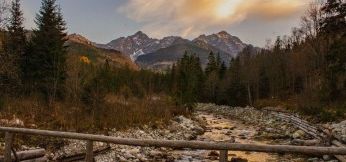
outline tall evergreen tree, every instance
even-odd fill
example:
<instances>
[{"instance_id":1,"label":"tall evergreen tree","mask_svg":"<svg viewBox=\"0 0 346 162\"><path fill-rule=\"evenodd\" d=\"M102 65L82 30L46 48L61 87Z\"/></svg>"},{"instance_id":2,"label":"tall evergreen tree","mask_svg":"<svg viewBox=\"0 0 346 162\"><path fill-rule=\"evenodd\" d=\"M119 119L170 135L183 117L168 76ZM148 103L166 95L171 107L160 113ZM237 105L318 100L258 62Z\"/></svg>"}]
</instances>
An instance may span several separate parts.
<instances>
[{"instance_id":1,"label":"tall evergreen tree","mask_svg":"<svg viewBox=\"0 0 346 162\"><path fill-rule=\"evenodd\" d=\"M178 61L176 68L176 74L177 88L175 96L177 101L179 104L183 104L188 107L191 108L195 102L197 102L200 98L201 93L200 92L203 86L203 72L201 67L199 58L198 57L194 55L190 55L185 52L183 58Z\"/></svg>"},{"instance_id":2,"label":"tall evergreen tree","mask_svg":"<svg viewBox=\"0 0 346 162\"><path fill-rule=\"evenodd\" d=\"M220 79L224 79L225 74L227 70L227 69L226 65L224 61L223 60L219 68L219 77Z\"/></svg>"},{"instance_id":3,"label":"tall evergreen tree","mask_svg":"<svg viewBox=\"0 0 346 162\"><path fill-rule=\"evenodd\" d=\"M7 43L7 50L11 55L15 55L18 59L22 58L25 51L26 46L26 40L25 33L23 25L24 17L23 19L23 14L21 10L20 4L20 0L15 0L12 2L11 11L11 15L10 22L8 26L8 31L9 35Z\"/></svg>"},{"instance_id":4,"label":"tall evergreen tree","mask_svg":"<svg viewBox=\"0 0 346 162\"><path fill-rule=\"evenodd\" d=\"M13 90L18 88L21 82L21 68L20 66L22 62L21 62L24 54L26 45L26 41L24 29L23 24L23 14L20 7L20 0L14 0L11 5L10 12L11 16L10 14L9 25L7 26L8 34L6 38L7 38L5 44L5 54L3 57L4 64L10 66L6 69L8 69L6 76L0 80L7 82L6 85L5 89L10 90L13 92Z\"/></svg>"},{"instance_id":5,"label":"tall evergreen tree","mask_svg":"<svg viewBox=\"0 0 346 162\"><path fill-rule=\"evenodd\" d=\"M207 76L214 71L217 70L217 61L213 52L210 52L209 56L208 57L208 62L206 67L205 72Z\"/></svg>"},{"instance_id":6,"label":"tall evergreen tree","mask_svg":"<svg viewBox=\"0 0 346 162\"><path fill-rule=\"evenodd\" d=\"M222 63L221 56L220 58L220 53L218 53L216 59L216 67L219 68L220 68L220 67Z\"/></svg>"},{"instance_id":7,"label":"tall evergreen tree","mask_svg":"<svg viewBox=\"0 0 346 162\"><path fill-rule=\"evenodd\" d=\"M227 83L229 84L227 88L226 92L228 99L227 104L233 106L244 106L248 103L247 96L246 86L241 82L240 73L240 69L241 67L239 58L233 59L232 57L232 60L230 62L230 67L228 71L229 82Z\"/></svg>"},{"instance_id":8,"label":"tall evergreen tree","mask_svg":"<svg viewBox=\"0 0 346 162\"><path fill-rule=\"evenodd\" d=\"M322 8L322 12L324 15L323 21L322 19L321 23L322 31L332 37L345 35L346 33L346 29L345 31L346 25L346 19L345 21L346 13L346 2L343 0L327 0L327 1Z\"/></svg>"},{"instance_id":9,"label":"tall evergreen tree","mask_svg":"<svg viewBox=\"0 0 346 162\"><path fill-rule=\"evenodd\" d=\"M66 40L65 25L60 9L57 5L55 0L43 0L41 8L39 12L36 17L36 22L38 29L34 31L34 35L32 39L30 53L28 55L26 67L27 71L26 72L28 79L30 79L35 87L39 88L47 98L47 102L52 103L58 97L62 97L65 78L66 78L66 69L65 65L66 57L66 49L65 44Z\"/></svg>"},{"instance_id":10,"label":"tall evergreen tree","mask_svg":"<svg viewBox=\"0 0 346 162\"><path fill-rule=\"evenodd\" d=\"M326 55L326 61L327 67L325 71L325 82L324 86L322 90L323 95L323 99L331 101L335 100L345 95L346 91L346 57L345 53L346 41L346 2L342 0L328 0L322 8L322 12L324 16L323 20L321 21L322 25L322 34L327 37L330 45Z\"/></svg>"}]
</instances>

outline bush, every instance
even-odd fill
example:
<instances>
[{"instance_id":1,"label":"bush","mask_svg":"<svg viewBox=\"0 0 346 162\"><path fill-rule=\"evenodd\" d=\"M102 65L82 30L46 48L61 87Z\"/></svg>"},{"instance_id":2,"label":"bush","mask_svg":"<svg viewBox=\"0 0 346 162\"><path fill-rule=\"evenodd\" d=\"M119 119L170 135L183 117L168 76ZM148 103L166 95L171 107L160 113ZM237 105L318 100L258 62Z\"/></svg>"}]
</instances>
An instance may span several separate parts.
<instances>
[{"instance_id":1,"label":"bush","mask_svg":"<svg viewBox=\"0 0 346 162\"><path fill-rule=\"evenodd\" d=\"M3 97L0 97L0 111L1 109L2 111L5 106L5 101Z\"/></svg>"},{"instance_id":2,"label":"bush","mask_svg":"<svg viewBox=\"0 0 346 162\"><path fill-rule=\"evenodd\" d=\"M297 106L296 99L290 99L282 100L275 98L271 98L273 99L266 99L256 100L254 104L254 107L259 109L263 108L268 107L282 108L288 110L292 110L296 109Z\"/></svg>"},{"instance_id":3,"label":"bush","mask_svg":"<svg viewBox=\"0 0 346 162\"><path fill-rule=\"evenodd\" d=\"M334 121L336 120L338 115L337 111L326 104L321 99L319 94L318 93L314 93L318 95L306 94L300 96L298 102L298 112L303 113L301 114L311 116L315 119L320 122L325 122Z\"/></svg>"}]
</instances>

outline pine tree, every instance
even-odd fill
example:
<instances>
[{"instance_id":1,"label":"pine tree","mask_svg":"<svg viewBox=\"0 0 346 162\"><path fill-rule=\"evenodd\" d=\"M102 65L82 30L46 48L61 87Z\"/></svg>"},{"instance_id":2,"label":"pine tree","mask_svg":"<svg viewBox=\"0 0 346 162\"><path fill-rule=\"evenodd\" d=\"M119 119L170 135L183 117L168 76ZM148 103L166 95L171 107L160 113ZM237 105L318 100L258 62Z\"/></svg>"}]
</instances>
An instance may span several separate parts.
<instances>
[{"instance_id":1,"label":"pine tree","mask_svg":"<svg viewBox=\"0 0 346 162\"><path fill-rule=\"evenodd\" d=\"M331 101L336 100L346 94L346 60L345 50L346 42L346 18L345 20L346 12L346 3L342 0L328 0L322 8L322 12L325 16L321 22L322 24L322 32L327 38L329 42L330 46L325 56L326 60L327 67L324 75L326 84L325 82L322 92L322 100Z\"/></svg>"},{"instance_id":2,"label":"pine tree","mask_svg":"<svg viewBox=\"0 0 346 162\"><path fill-rule=\"evenodd\" d=\"M43 0L41 8L39 12L36 17L36 24L38 27L38 29L34 31L34 35L32 39L30 52L27 57L26 72L27 76L32 82L34 87L40 89L46 97L50 104L54 102L57 97L63 97L64 83L66 76L66 69L65 65L66 59L66 48L64 44L66 43L65 23L62 16L60 8L56 4L56 0Z\"/></svg>"},{"instance_id":3,"label":"pine tree","mask_svg":"<svg viewBox=\"0 0 346 162\"><path fill-rule=\"evenodd\" d=\"M218 53L216 59L216 67L219 68L220 68L220 67L222 63L221 56L220 58L220 53Z\"/></svg>"},{"instance_id":4,"label":"pine tree","mask_svg":"<svg viewBox=\"0 0 346 162\"><path fill-rule=\"evenodd\" d=\"M221 80L224 79L225 73L227 70L227 69L226 65L224 61L223 60L219 68L219 77Z\"/></svg>"},{"instance_id":5,"label":"pine tree","mask_svg":"<svg viewBox=\"0 0 346 162\"><path fill-rule=\"evenodd\" d=\"M21 10L20 4L20 0L15 0L12 2L11 11L11 17L9 26L8 27L7 26L9 35L7 43L7 50L11 55L15 55L18 59L22 58L25 51L26 46L26 40L25 33L23 25L24 17L23 19L23 14Z\"/></svg>"},{"instance_id":6,"label":"pine tree","mask_svg":"<svg viewBox=\"0 0 346 162\"><path fill-rule=\"evenodd\" d=\"M240 73L240 66L241 68L239 57L235 59L233 57L231 61L230 62L230 66L228 71L228 75L229 79L228 84L229 84L226 91L228 102L227 100L228 105L235 106L244 106L248 103L247 96L246 86L241 82Z\"/></svg>"},{"instance_id":7,"label":"pine tree","mask_svg":"<svg viewBox=\"0 0 346 162\"><path fill-rule=\"evenodd\" d=\"M188 108L192 108L194 103L196 103L200 98L201 93L200 92L203 86L203 73L200 62L199 58L195 55L189 55L186 51L183 57L183 58L178 61L176 68L176 88L177 88L175 96L177 101L177 103L182 104L188 107Z\"/></svg>"},{"instance_id":8,"label":"pine tree","mask_svg":"<svg viewBox=\"0 0 346 162\"><path fill-rule=\"evenodd\" d=\"M205 72L207 76L214 71L217 70L217 62L215 56L213 52L210 52L209 56L208 57L208 62L206 67Z\"/></svg>"},{"instance_id":9,"label":"pine tree","mask_svg":"<svg viewBox=\"0 0 346 162\"><path fill-rule=\"evenodd\" d=\"M20 7L20 0L14 0L11 5L10 11L11 15L9 22L9 25L7 26L8 32L7 38L5 44L5 54L2 59L4 59L2 64L7 65L9 66L5 76L0 80L7 82L6 85L5 89L10 90L13 92L13 90L19 88L19 87L21 83L21 65L26 46L26 41L24 29L23 24L23 14Z\"/></svg>"},{"instance_id":10,"label":"pine tree","mask_svg":"<svg viewBox=\"0 0 346 162\"><path fill-rule=\"evenodd\" d=\"M346 26L346 19L345 21L346 13L346 2L343 0L327 0L327 1L322 8L322 12L325 16L321 22L322 31L327 34L328 34L332 37L339 36L345 36L346 32L345 30Z\"/></svg>"}]
</instances>

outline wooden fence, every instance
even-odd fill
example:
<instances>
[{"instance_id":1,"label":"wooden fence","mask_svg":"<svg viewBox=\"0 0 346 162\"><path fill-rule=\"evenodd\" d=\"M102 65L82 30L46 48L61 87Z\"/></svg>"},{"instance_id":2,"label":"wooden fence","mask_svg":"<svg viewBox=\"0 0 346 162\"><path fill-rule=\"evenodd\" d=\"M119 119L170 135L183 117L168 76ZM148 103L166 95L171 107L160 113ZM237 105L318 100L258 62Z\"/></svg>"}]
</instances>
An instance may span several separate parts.
<instances>
[{"instance_id":1,"label":"wooden fence","mask_svg":"<svg viewBox=\"0 0 346 162\"><path fill-rule=\"evenodd\" d=\"M16 134L22 134L29 135L46 136L60 138L83 140L87 141L86 150L86 162L93 162L93 143L94 141L110 143L121 145L137 146L148 147L155 147L178 148L185 148L205 150L220 150L220 162L226 162L228 159L228 151L248 151L257 152L280 153L292 153L312 155L346 155L346 147L315 147L301 146L279 145L269 145L247 144L212 142L190 141L153 140L122 138L111 137L109 136L87 134L67 132L63 132L43 130L30 129L20 128L0 127L0 132L5 132L5 153L4 151L5 162L12 162L11 151L15 133Z\"/></svg>"}]
</instances>

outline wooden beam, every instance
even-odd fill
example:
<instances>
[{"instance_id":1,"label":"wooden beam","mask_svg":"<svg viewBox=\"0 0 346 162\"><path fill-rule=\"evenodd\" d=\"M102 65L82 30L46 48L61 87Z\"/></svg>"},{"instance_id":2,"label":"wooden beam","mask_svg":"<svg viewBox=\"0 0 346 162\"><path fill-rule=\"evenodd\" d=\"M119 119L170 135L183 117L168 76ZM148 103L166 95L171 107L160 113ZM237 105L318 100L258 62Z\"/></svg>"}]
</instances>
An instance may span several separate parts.
<instances>
[{"instance_id":1,"label":"wooden beam","mask_svg":"<svg viewBox=\"0 0 346 162\"><path fill-rule=\"evenodd\" d=\"M92 159L94 158L93 151L93 141L89 140L88 140L86 144L86 156L85 161L87 162L91 162L95 161Z\"/></svg>"},{"instance_id":2,"label":"wooden beam","mask_svg":"<svg viewBox=\"0 0 346 162\"><path fill-rule=\"evenodd\" d=\"M221 150L244 151L262 152L279 153L294 153L312 155L346 155L346 147L315 147L301 146L279 145L269 145L249 144L227 143L210 142L192 141L182 141L160 140L149 140L125 138L119 138L107 136L99 135L84 134L80 133L62 132L42 130L28 129L20 128L16 128L0 127L0 131L31 135L37 135L54 137L63 138L83 140L87 140L124 145L134 146L151 147L157 147L180 148L187 148L205 150Z\"/></svg>"},{"instance_id":3,"label":"wooden beam","mask_svg":"<svg viewBox=\"0 0 346 162\"><path fill-rule=\"evenodd\" d=\"M34 150L31 150L18 152L16 153L17 155L18 160L22 161L25 160L39 158L43 157L45 154L45 149L38 149ZM0 156L0 161L4 161L4 156ZM14 156L11 156L12 160L15 160Z\"/></svg>"},{"instance_id":4,"label":"wooden beam","mask_svg":"<svg viewBox=\"0 0 346 162\"><path fill-rule=\"evenodd\" d=\"M85 160L86 154L87 153L79 153L77 154L65 156L63 156L57 157L57 159L55 160L60 161L81 161ZM94 150L93 153L94 156L105 153L110 150L112 149L110 148L112 147L108 146L107 147Z\"/></svg>"},{"instance_id":5,"label":"wooden beam","mask_svg":"<svg viewBox=\"0 0 346 162\"><path fill-rule=\"evenodd\" d=\"M228 162L228 151L226 150L222 150L220 151L219 160L221 162Z\"/></svg>"},{"instance_id":6,"label":"wooden beam","mask_svg":"<svg viewBox=\"0 0 346 162\"><path fill-rule=\"evenodd\" d=\"M11 154L13 142L13 137L14 137L13 133L7 132L5 134L5 145L4 158L4 162L12 162Z\"/></svg>"},{"instance_id":7,"label":"wooden beam","mask_svg":"<svg viewBox=\"0 0 346 162\"><path fill-rule=\"evenodd\" d=\"M21 162L46 162L49 160L45 157L42 157L38 158L32 159L20 161Z\"/></svg>"}]
</instances>

